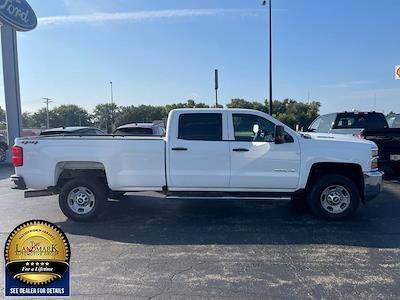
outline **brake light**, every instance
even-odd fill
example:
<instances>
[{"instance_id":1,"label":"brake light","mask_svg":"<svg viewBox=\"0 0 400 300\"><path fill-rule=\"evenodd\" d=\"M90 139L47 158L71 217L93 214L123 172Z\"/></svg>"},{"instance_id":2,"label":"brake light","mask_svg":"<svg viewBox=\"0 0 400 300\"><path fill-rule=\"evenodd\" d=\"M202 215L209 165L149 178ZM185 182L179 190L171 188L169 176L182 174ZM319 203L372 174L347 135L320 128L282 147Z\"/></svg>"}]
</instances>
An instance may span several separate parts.
<instances>
[{"instance_id":1,"label":"brake light","mask_svg":"<svg viewBox=\"0 0 400 300\"><path fill-rule=\"evenodd\" d=\"M365 139L366 135L365 137L365 134L361 133L356 133L358 134L353 134L354 137L362 139Z\"/></svg>"},{"instance_id":2,"label":"brake light","mask_svg":"<svg viewBox=\"0 0 400 300\"><path fill-rule=\"evenodd\" d=\"M23 164L23 151L22 147L17 146L13 146L12 151L12 162L15 168L16 167L21 167Z\"/></svg>"}]
</instances>

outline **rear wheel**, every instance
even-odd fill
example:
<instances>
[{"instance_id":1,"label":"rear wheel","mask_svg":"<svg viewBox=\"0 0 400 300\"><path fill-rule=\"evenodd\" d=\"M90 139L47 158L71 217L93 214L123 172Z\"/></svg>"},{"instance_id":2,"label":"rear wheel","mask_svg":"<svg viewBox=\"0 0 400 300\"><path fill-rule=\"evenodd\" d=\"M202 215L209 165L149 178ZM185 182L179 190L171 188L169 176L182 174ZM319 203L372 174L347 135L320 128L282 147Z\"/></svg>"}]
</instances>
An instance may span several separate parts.
<instances>
[{"instance_id":1,"label":"rear wheel","mask_svg":"<svg viewBox=\"0 0 400 300\"><path fill-rule=\"evenodd\" d=\"M313 213L322 218L333 220L338 220L350 217L356 212L360 202L360 197L358 189L355 183L349 178L339 175L325 175L314 182L308 195L308 204Z\"/></svg>"},{"instance_id":2,"label":"rear wheel","mask_svg":"<svg viewBox=\"0 0 400 300\"><path fill-rule=\"evenodd\" d=\"M73 220L81 222L90 221L95 219L104 211L104 207L106 203L108 194L105 184L99 180L92 180L84 178L77 178L66 183L62 188L59 195L59 204L62 211L67 217Z\"/></svg>"},{"instance_id":3,"label":"rear wheel","mask_svg":"<svg viewBox=\"0 0 400 300\"><path fill-rule=\"evenodd\" d=\"M6 153L7 155L6 151L6 148L2 147L0 147L0 162L4 162L6 159Z\"/></svg>"}]
</instances>

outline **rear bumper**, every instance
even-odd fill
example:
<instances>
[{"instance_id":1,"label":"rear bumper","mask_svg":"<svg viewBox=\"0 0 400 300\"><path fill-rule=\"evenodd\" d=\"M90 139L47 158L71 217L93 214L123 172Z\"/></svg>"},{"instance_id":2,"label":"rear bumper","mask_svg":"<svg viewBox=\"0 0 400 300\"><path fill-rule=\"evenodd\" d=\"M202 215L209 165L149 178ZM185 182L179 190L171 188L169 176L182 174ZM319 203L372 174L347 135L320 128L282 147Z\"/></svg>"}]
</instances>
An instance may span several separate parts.
<instances>
[{"instance_id":1,"label":"rear bumper","mask_svg":"<svg viewBox=\"0 0 400 300\"><path fill-rule=\"evenodd\" d=\"M11 181L14 182L15 186L13 189L26 190L27 188L24 180L23 177L15 175L12 175L10 178Z\"/></svg>"},{"instance_id":2,"label":"rear bumper","mask_svg":"<svg viewBox=\"0 0 400 300\"><path fill-rule=\"evenodd\" d=\"M371 171L369 172L365 172L364 175L364 191L365 201L369 201L373 199L377 196L378 196L381 191L382 193L383 187L383 174L385 173L378 171Z\"/></svg>"}]
</instances>

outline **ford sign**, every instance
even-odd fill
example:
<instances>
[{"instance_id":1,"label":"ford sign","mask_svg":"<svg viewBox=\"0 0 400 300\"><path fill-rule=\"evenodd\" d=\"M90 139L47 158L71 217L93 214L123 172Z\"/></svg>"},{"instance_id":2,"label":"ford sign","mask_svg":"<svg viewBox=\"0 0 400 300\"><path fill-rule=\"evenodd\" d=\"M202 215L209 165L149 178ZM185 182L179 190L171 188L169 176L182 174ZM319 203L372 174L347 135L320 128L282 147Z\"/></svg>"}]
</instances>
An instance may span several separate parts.
<instances>
[{"instance_id":1,"label":"ford sign","mask_svg":"<svg viewBox=\"0 0 400 300\"><path fill-rule=\"evenodd\" d=\"M0 0L0 22L5 25L9 25L19 31L28 31L34 29L37 25L37 18L33 10L26 0Z\"/></svg>"}]
</instances>

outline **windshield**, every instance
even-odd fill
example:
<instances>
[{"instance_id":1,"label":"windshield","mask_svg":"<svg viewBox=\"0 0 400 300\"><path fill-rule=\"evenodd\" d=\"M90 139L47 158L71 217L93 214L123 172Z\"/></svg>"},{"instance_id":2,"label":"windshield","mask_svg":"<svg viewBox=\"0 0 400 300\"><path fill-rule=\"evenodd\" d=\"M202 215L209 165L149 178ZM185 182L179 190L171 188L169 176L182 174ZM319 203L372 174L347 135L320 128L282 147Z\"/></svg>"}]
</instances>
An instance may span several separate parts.
<instances>
[{"instance_id":1,"label":"windshield","mask_svg":"<svg viewBox=\"0 0 400 300\"><path fill-rule=\"evenodd\" d=\"M327 114L329 115L324 115L317 118L310 126L307 131L312 132L324 133L328 133L330 130L335 119L336 114Z\"/></svg>"},{"instance_id":2,"label":"windshield","mask_svg":"<svg viewBox=\"0 0 400 300\"><path fill-rule=\"evenodd\" d=\"M396 115L394 116L389 116L387 119L388 124L390 128L400 128L400 115Z\"/></svg>"}]
</instances>

